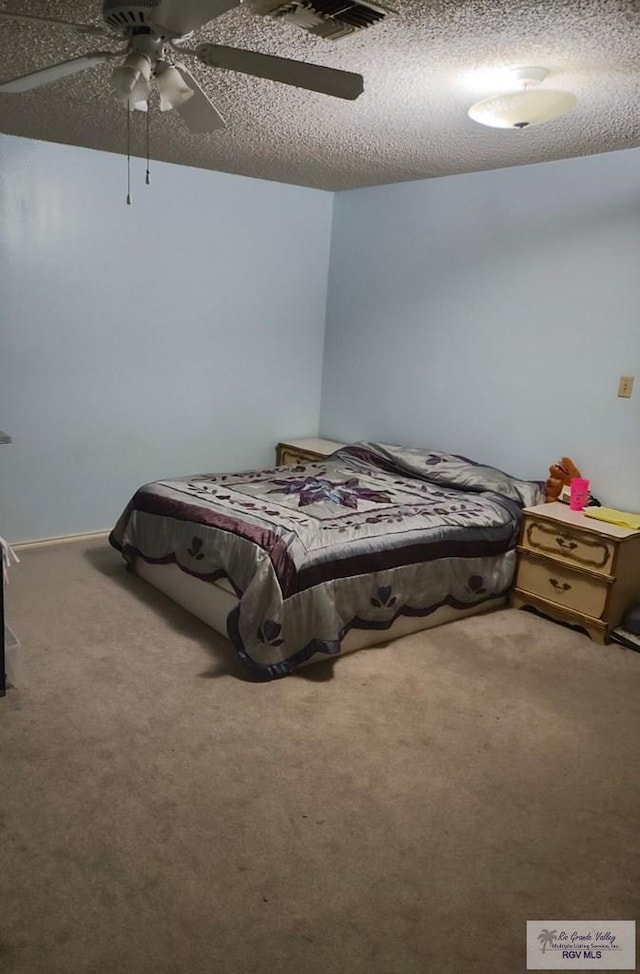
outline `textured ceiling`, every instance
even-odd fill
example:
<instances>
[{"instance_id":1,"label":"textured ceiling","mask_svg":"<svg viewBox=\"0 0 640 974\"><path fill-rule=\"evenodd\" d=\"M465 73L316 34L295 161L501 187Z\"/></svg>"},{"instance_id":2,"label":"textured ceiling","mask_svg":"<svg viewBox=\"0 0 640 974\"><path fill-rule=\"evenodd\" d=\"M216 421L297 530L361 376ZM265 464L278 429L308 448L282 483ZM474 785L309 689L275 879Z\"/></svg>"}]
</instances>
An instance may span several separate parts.
<instances>
[{"instance_id":1,"label":"textured ceiling","mask_svg":"<svg viewBox=\"0 0 640 974\"><path fill-rule=\"evenodd\" d=\"M223 70L208 68L194 60L186 62L228 122L225 130L206 135L191 135L174 112L152 116L152 157L164 161L335 190L565 158L640 145L640 0L390 0L395 12L383 22L363 32L337 41L325 40L261 15L269 0L249 0L196 33L195 38L360 72L365 78L365 92L356 102L348 102ZM125 150L125 114L109 87L112 65L104 65L25 94L0 94L0 130L7 133L117 152ZM567 89L578 96L578 106L571 114L545 125L520 131L489 129L472 122L465 113L472 102L505 90L495 71L520 65L541 65L551 71L543 87ZM0 19L0 81L109 45L109 41L84 37L60 27L31 25ZM0 9L101 24L100 0L0 0ZM134 154L143 152L145 119L134 113ZM114 34L114 50L121 40Z\"/></svg>"}]
</instances>

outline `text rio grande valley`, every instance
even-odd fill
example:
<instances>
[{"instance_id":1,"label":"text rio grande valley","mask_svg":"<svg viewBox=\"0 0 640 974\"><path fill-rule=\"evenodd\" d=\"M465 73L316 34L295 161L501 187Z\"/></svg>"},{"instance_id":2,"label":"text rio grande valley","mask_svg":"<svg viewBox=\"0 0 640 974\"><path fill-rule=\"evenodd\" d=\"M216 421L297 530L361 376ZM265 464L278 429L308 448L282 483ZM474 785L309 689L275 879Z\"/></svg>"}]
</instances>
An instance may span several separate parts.
<instances>
[{"instance_id":1,"label":"text rio grande valley","mask_svg":"<svg viewBox=\"0 0 640 974\"><path fill-rule=\"evenodd\" d=\"M562 959L600 959L603 955L603 950L597 947L615 950L616 935L609 931L596 931L594 938L590 933L582 934L575 931L569 934L562 930L555 939L562 945Z\"/></svg>"}]
</instances>

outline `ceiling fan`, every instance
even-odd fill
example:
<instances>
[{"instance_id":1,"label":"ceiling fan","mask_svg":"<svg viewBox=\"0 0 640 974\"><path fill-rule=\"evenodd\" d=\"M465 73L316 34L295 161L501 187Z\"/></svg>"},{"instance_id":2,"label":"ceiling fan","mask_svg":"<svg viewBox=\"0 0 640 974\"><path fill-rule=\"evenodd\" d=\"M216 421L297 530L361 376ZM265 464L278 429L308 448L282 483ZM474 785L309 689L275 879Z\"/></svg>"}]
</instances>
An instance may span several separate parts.
<instances>
[{"instance_id":1,"label":"ceiling fan","mask_svg":"<svg viewBox=\"0 0 640 974\"><path fill-rule=\"evenodd\" d=\"M363 91L363 80L360 75L323 66L211 43L199 43L191 50L184 42L192 32L239 5L243 0L132 0L103 0L101 13L106 27L74 23L54 18L0 11L0 16L28 23L41 23L69 28L89 37L110 37L112 31L124 38L127 46L119 51L99 50L50 66L0 84L0 93L19 93L45 85L109 61L117 62L112 74L113 85L121 100L130 109L147 111L154 83L159 94L161 111L176 110L191 131L198 133L210 132L225 126L224 119L182 62L165 60L167 53L174 51L194 58L208 67L223 68L349 100L355 100Z\"/></svg>"}]
</instances>

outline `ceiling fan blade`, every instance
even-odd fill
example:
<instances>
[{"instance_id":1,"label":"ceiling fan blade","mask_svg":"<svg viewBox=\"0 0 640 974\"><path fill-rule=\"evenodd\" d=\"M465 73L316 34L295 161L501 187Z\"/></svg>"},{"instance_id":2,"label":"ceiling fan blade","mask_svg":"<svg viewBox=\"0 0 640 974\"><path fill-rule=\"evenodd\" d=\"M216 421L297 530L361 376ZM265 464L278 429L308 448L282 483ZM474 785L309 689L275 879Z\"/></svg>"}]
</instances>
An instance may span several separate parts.
<instances>
[{"instance_id":1,"label":"ceiling fan blade","mask_svg":"<svg viewBox=\"0 0 640 974\"><path fill-rule=\"evenodd\" d=\"M77 23L55 18L16 13L5 11L0 11L0 17L4 17L26 23L38 24L37 23L66 27L73 29L83 34L111 36L105 28L100 26Z\"/></svg>"},{"instance_id":2,"label":"ceiling fan blade","mask_svg":"<svg viewBox=\"0 0 640 974\"><path fill-rule=\"evenodd\" d=\"M178 106L176 110L191 131L197 133L205 133L225 128L225 121L193 76L187 70L182 64L176 64L175 66L188 86L194 93L192 97Z\"/></svg>"},{"instance_id":3,"label":"ceiling fan blade","mask_svg":"<svg viewBox=\"0 0 640 974\"><path fill-rule=\"evenodd\" d=\"M153 25L164 34L180 37L193 31L241 4L242 0L160 0L159 4L153 11Z\"/></svg>"},{"instance_id":4,"label":"ceiling fan blade","mask_svg":"<svg viewBox=\"0 0 640 974\"><path fill-rule=\"evenodd\" d=\"M363 80L360 75L327 67L235 48L212 44L200 44L195 51L195 55L208 66L224 68L350 100L357 98L363 92Z\"/></svg>"},{"instance_id":5,"label":"ceiling fan blade","mask_svg":"<svg viewBox=\"0 0 640 974\"><path fill-rule=\"evenodd\" d=\"M116 55L110 52L98 52L87 54L58 64L52 65L40 70L0 84L0 93L18 93L30 90L51 83L68 76L78 73L105 62Z\"/></svg>"}]
</instances>

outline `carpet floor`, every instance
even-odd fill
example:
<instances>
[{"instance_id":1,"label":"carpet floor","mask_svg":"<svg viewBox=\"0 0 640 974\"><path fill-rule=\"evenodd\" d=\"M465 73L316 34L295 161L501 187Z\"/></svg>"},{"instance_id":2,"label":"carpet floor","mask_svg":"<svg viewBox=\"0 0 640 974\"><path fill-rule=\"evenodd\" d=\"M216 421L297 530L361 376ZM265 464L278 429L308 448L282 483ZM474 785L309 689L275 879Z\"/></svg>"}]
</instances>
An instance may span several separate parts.
<instances>
[{"instance_id":1,"label":"carpet floor","mask_svg":"<svg viewBox=\"0 0 640 974\"><path fill-rule=\"evenodd\" d=\"M10 576L6 618L21 639L19 687L0 700L0 970L5 974L201 974L511 974L525 970L526 919L636 919L639 895L640 655L615 645L597 646L585 636L526 612L507 609L457 622L308 668L280 681L260 684L244 676L228 643L126 570L117 554L99 540L25 550Z\"/></svg>"}]
</instances>

